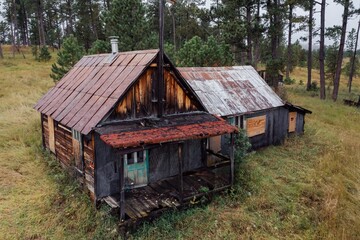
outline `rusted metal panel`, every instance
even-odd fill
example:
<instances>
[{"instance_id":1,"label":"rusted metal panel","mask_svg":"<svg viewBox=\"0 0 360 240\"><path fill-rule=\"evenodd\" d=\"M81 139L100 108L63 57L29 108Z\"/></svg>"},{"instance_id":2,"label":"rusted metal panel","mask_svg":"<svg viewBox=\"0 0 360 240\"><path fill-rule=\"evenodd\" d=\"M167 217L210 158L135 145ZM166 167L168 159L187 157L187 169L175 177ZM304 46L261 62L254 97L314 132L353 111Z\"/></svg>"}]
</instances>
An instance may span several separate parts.
<instances>
[{"instance_id":1,"label":"rusted metal panel","mask_svg":"<svg viewBox=\"0 0 360 240\"><path fill-rule=\"evenodd\" d=\"M180 125L176 126L155 128L143 130L131 131L126 131L118 133L108 134L101 135L100 137L104 142L113 147L118 148L137 147L150 144L155 144L179 141L193 139L198 139L210 137L230 133L234 133L238 131L237 128L228 124L222 120L215 121L198 123L184 125Z\"/></svg>"},{"instance_id":2,"label":"rusted metal panel","mask_svg":"<svg viewBox=\"0 0 360 240\"><path fill-rule=\"evenodd\" d=\"M144 68L145 67L137 66L128 66L122 72L119 76L117 81L113 82L113 83L104 94L104 96L109 97L116 98L118 99L124 92L126 88L129 88L129 84L135 80L140 74L140 73Z\"/></svg>"},{"instance_id":3,"label":"rusted metal panel","mask_svg":"<svg viewBox=\"0 0 360 240\"><path fill-rule=\"evenodd\" d=\"M114 56L108 54L85 56L61 79L57 85L41 98L34 108L44 114L49 115L61 123L69 127L76 126L76 130L80 130L84 134L88 134L91 129L96 126L113 107L125 90L129 88L145 69L155 58L159 50L148 50L146 51L138 51L119 53ZM112 60L112 63L107 62Z\"/></svg>"},{"instance_id":4,"label":"rusted metal panel","mask_svg":"<svg viewBox=\"0 0 360 240\"><path fill-rule=\"evenodd\" d=\"M124 89L130 86L124 86L126 85L122 84L124 81L133 70L134 68L134 66L129 66L125 68L116 79L106 90L102 95L102 96L107 97L111 97L112 93L119 87L123 89ZM134 78L133 80L135 80Z\"/></svg>"},{"instance_id":5,"label":"rusted metal panel","mask_svg":"<svg viewBox=\"0 0 360 240\"><path fill-rule=\"evenodd\" d=\"M67 116L70 111L75 107L77 103L81 101L82 98L84 98L85 93L79 92L78 93L75 97L75 98L70 100L70 102L66 103L66 107L60 112L62 113L57 114L55 119L60 122L65 116ZM56 113L57 112L53 113L56 114ZM64 103L65 105L65 102Z\"/></svg>"},{"instance_id":6,"label":"rusted metal panel","mask_svg":"<svg viewBox=\"0 0 360 240\"><path fill-rule=\"evenodd\" d=\"M85 112L87 113L83 115L79 121L73 128L77 130L78 131L82 131L83 127L89 122L94 115L105 102L107 99L103 97L99 97L95 103L91 105L89 109Z\"/></svg>"},{"instance_id":7,"label":"rusted metal panel","mask_svg":"<svg viewBox=\"0 0 360 240\"><path fill-rule=\"evenodd\" d=\"M39 110L42 105L46 102L53 93L53 92L57 90L57 89L53 87L51 88L50 88L48 92L44 95L42 97L35 105L34 108L35 110Z\"/></svg>"},{"instance_id":8,"label":"rusted metal panel","mask_svg":"<svg viewBox=\"0 0 360 240\"><path fill-rule=\"evenodd\" d=\"M91 94L86 94L79 100L81 101L75 102L74 106L66 115L65 117L60 120L64 125L68 125L70 120L74 117L92 96Z\"/></svg>"},{"instance_id":9,"label":"rusted metal panel","mask_svg":"<svg viewBox=\"0 0 360 240\"><path fill-rule=\"evenodd\" d=\"M80 99L76 97L79 95L79 92L70 92L69 90L69 93L72 93L65 99L67 100L62 101L62 102L55 110L51 115L56 121L59 121L61 119L59 115L71 104L74 104L74 100L75 101Z\"/></svg>"},{"instance_id":10,"label":"rusted metal panel","mask_svg":"<svg viewBox=\"0 0 360 240\"><path fill-rule=\"evenodd\" d=\"M88 111L91 107L99 98L99 96L92 96L85 104L85 105L81 107L81 108L68 123L67 126L70 126L68 127L73 128L81 119ZM75 129L78 131L80 131L80 129Z\"/></svg>"},{"instance_id":11,"label":"rusted metal panel","mask_svg":"<svg viewBox=\"0 0 360 240\"><path fill-rule=\"evenodd\" d=\"M182 76L186 79L197 94L209 112L220 116L224 116L249 113L250 112L268 109L285 105L284 103L259 75L253 67L249 66L236 66L234 67L220 67L178 68Z\"/></svg>"},{"instance_id":12,"label":"rusted metal panel","mask_svg":"<svg viewBox=\"0 0 360 240\"><path fill-rule=\"evenodd\" d=\"M82 130L82 132L86 132L89 133L92 129L92 128L96 126L97 123L99 123L112 107L116 102L117 100L118 99L108 98L101 108L92 116L91 120L86 124Z\"/></svg>"},{"instance_id":13,"label":"rusted metal panel","mask_svg":"<svg viewBox=\"0 0 360 240\"><path fill-rule=\"evenodd\" d=\"M110 88L110 87L115 81L119 81L120 74L121 74L126 67L124 66L112 66L109 68L115 68L115 71L112 73L95 93L95 95L103 96L107 96L103 94Z\"/></svg>"}]
</instances>

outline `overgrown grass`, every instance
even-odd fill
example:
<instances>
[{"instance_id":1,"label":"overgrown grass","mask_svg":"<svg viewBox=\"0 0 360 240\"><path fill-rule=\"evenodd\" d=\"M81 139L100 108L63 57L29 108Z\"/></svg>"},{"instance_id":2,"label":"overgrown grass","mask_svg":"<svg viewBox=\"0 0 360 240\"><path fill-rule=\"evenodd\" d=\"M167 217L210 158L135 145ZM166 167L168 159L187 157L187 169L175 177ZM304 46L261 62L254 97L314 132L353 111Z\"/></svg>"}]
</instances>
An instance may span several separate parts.
<instances>
[{"instance_id":1,"label":"overgrown grass","mask_svg":"<svg viewBox=\"0 0 360 240\"><path fill-rule=\"evenodd\" d=\"M360 235L360 165L360 113L358 109L342 105L341 98L336 104L330 100L320 101L315 93L308 93L297 83L287 87L289 100L312 110L314 114L306 116L305 136L289 138L283 146L269 147L250 154L238 167L238 182L229 193L216 196L210 204L181 211L170 212L151 223L144 224L135 232L129 233L129 239L302 239L357 239ZM53 84L49 76L51 63L38 63L28 54L26 60L17 55L15 60L6 55L6 59L0 61L0 239L114 239L119 237L116 231L116 221L107 214L107 209L95 210L88 198L57 164L49 154L42 151L39 114L31 108L34 104ZM296 69L293 79L306 81L305 69ZM360 94L360 79L356 78L353 89ZM347 96L343 79L340 97Z\"/></svg>"}]
</instances>

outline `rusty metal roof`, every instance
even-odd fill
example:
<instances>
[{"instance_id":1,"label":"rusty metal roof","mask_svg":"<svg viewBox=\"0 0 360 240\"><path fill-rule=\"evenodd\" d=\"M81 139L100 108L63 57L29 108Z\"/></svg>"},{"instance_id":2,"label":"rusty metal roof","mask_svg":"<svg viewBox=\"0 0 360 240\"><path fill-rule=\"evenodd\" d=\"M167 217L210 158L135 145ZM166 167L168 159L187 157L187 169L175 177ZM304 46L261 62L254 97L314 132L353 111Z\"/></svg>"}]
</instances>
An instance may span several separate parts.
<instances>
[{"instance_id":1,"label":"rusty metal roof","mask_svg":"<svg viewBox=\"0 0 360 240\"><path fill-rule=\"evenodd\" d=\"M34 108L40 112L49 116L64 125L79 131L84 134L88 134L92 128L96 126L111 109L119 99L131 85L144 71L149 64L154 60L158 53L158 50L145 50L141 51L123 52L115 54L107 54L84 56L63 78L40 99Z\"/></svg>"},{"instance_id":2,"label":"rusty metal roof","mask_svg":"<svg viewBox=\"0 0 360 240\"><path fill-rule=\"evenodd\" d=\"M281 106L285 106L283 102L277 94L273 91L252 66L234 66L232 67L203 67L181 68L177 68L186 81L187 80L197 94L208 111L219 116L225 116L242 114Z\"/></svg>"},{"instance_id":3,"label":"rusty metal roof","mask_svg":"<svg viewBox=\"0 0 360 240\"><path fill-rule=\"evenodd\" d=\"M195 114L182 115L165 117L157 120L151 120L147 123L142 120L137 122L135 121L129 122L119 125L102 127L95 130L100 134L100 138L107 144L115 148L128 148L139 147L145 145L159 144L163 143L180 141L194 139L198 139L221 135L229 133L235 133L239 130L225 121L207 113L199 113Z\"/></svg>"}]
</instances>

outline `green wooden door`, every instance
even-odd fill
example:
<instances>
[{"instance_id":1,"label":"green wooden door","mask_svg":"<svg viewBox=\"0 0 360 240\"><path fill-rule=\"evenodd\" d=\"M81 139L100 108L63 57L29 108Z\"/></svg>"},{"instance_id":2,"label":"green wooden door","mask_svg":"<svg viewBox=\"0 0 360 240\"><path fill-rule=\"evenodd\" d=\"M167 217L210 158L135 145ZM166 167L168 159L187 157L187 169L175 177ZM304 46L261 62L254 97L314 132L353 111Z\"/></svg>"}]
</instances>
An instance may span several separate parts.
<instances>
[{"instance_id":1,"label":"green wooden door","mask_svg":"<svg viewBox=\"0 0 360 240\"><path fill-rule=\"evenodd\" d=\"M148 150L144 150L144 151L135 152L127 154L124 156L125 178L125 187L128 188L134 188L144 186L148 184L148 161L149 163L148 156Z\"/></svg>"}]
</instances>

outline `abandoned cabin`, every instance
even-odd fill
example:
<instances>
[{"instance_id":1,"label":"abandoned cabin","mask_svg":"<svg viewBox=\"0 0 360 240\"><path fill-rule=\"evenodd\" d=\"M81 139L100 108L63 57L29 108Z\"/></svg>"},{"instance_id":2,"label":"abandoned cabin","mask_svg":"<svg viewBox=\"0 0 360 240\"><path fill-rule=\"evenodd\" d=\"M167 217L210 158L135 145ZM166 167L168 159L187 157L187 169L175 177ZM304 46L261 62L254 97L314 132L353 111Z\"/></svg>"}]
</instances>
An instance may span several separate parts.
<instances>
[{"instance_id":1,"label":"abandoned cabin","mask_svg":"<svg viewBox=\"0 0 360 240\"><path fill-rule=\"evenodd\" d=\"M245 130L254 149L270 145L277 145L282 143L288 135L295 134L301 134L304 132L305 114L312 111L285 102L277 95L252 66L236 66L232 67L205 67L177 68L181 74L190 85L200 99L209 113L219 116L225 119L231 124ZM216 153L221 152L225 155L228 150L226 137L217 136L210 138L209 142L211 150Z\"/></svg>"},{"instance_id":2,"label":"abandoned cabin","mask_svg":"<svg viewBox=\"0 0 360 240\"><path fill-rule=\"evenodd\" d=\"M85 56L52 88L35 104L35 109L41 113L43 147L51 151L64 167L70 170L83 184L90 194L92 200L96 203L104 201L119 211L122 222L129 222L153 216L164 209L180 206L199 196L228 188L232 185L234 176L234 137L238 129L220 118L208 113L199 98L166 56L155 50L124 52L118 53L115 46L112 54ZM228 154L215 153L209 149L209 139L213 137L226 138L227 140ZM163 68L159 68L159 61L164 63Z\"/></svg>"}]
</instances>

